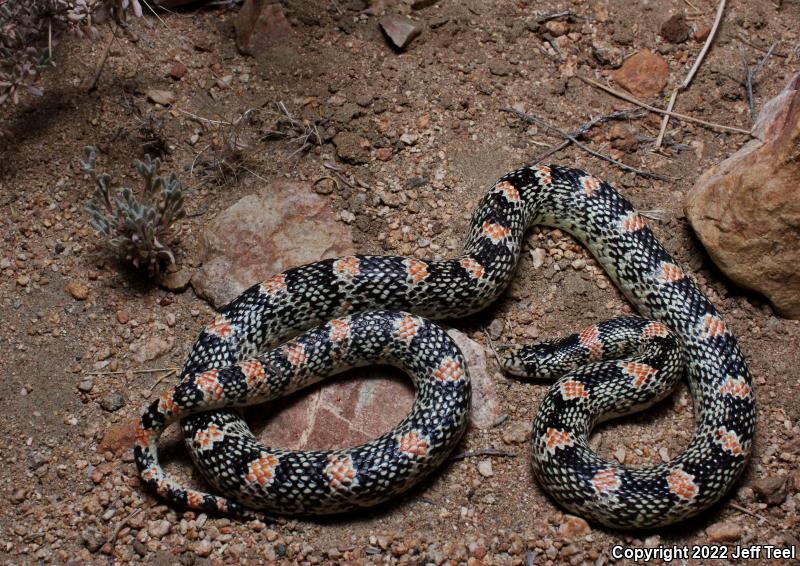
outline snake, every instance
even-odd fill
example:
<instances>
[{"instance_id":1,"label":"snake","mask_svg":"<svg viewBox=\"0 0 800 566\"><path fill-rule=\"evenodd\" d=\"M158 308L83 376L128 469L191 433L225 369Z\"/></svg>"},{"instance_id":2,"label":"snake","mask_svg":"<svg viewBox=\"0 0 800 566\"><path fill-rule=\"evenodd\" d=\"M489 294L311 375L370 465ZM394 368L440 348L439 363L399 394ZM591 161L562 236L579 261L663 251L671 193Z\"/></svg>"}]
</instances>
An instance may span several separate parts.
<instances>
[{"instance_id":1,"label":"snake","mask_svg":"<svg viewBox=\"0 0 800 566\"><path fill-rule=\"evenodd\" d=\"M650 528L676 523L709 508L726 494L746 467L755 433L756 405L751 374L729 326L682 266L670 256L635 208L613 186L582 170L558 165L533 165L510 172L494 182L473 211L462 253L453 259L431 260L400 256L355 255L322 260L287 270L249 288L227 305L201 333L188 356L179 382L147 406L137 428L134 456L143 484L174 504L185 508L244 515L257 511L294 515L328 514L374 505L409 489L443 463L464 434L470 403L469 370L458 348L432 320L453 319L476 313L496 301L514 276L527 229L537 224L562 229L581 241L640 315L600 322L562 339L531 346L514 346L502 351L502 367L511 374L555 379L534 420L531 437L532 468L538 483L560 506L593 521L616 528ZM297 451L271 448L259 442L234 408L278 398L347 368L378 363L398 366L409 374L416 387L415 402L407 417L385 435L359 446L337 450ZM693 402L696 426L688 446L668 463L635 469L601 458L587 441L594 426L603 420L645 408L665 397L685 375ZM219 495L188 488L166 473L159 462L157 441L166 427L178 422L196 468Z\"/></svg>"}]
</instances>

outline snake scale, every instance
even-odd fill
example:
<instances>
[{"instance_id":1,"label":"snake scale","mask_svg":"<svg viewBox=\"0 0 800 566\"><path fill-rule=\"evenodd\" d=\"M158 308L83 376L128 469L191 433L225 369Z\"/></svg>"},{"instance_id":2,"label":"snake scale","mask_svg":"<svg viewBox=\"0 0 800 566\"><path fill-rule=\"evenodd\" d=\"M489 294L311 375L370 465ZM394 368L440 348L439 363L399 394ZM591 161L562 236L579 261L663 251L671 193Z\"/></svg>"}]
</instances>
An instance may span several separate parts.
<instances>
[{"instance_id":1,"label":"snake scale","mask_svg":"<svg viewBox=\"0 0 800 566\"><path fill-rule=\"evenodd\" d=\"M146 409L137 432L135 459L145 484L173 503L189 508L243 514L250 508L288 514L325 514L375 504L401 492L438 467L463 434L469 407L469 371L457 347L440 328L422 317L439 319L460 317L482 310L500 295L515 272L525 229L538 224L566 229L586 246L641 315L602 322L560 341L506 350L503 365L512 374L560 378L548 392L534 422L532 437L533 470L541 486L567 509L604 524L624 528L647 528L674 523L708 508L728 491L746 465L754 434L756 409L750 373L735 340L719 313L680 266L670 257L632 205L608 184L578 169L540 165L509 172L495 183L474 210L462 255L454 259L435 261L396 256L351 256L320 261L286 271L250 288L226 306L198 338L183 369L180 384L164 393ZM232 407L275 399L348 367L387 362L407 370L418 389L411 413L398 426L372 442L349 449L304 452L272 449L260 444ZM645 407L666 396L685 373L695 407L696 431L686 450L668 463L634 470L602 459L588 447L588 436L596 422ZM165 473L157 460L157 441L165 427L179 420L192 458L206 480L224 497L187 489Z\"/></svg>"}]
</instances>

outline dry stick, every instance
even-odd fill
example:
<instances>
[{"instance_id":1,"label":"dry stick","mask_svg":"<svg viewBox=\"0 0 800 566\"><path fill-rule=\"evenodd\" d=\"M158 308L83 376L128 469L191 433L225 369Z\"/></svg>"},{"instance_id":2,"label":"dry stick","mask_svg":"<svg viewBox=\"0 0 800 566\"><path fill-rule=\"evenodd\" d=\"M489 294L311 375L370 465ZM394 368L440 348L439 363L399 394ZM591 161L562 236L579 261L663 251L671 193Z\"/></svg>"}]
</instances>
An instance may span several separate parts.
<instances>
[{"instance_id":1,"label":"dry stick","mask_svg":"<svg viewBox=\"0 0 800 566\"><path fill-rule=\"evenodd\" d=\"M720 0L714 22L704 45L696 60L682 84L675 88L671 94L667 109L668 113L672 112L679 92L683 91L689 86L706 55L712 43L722 18L727 0ZM667 113L662 120L660 130L655 143L655 149L660 148L663 140L670 117Z\"/></svg>"},{"instance_id":2,"label":"dry stick","mask_svg":"<svg viewBox=\"0 0 800 566\"><path fill-rule=\"evenodd\" d=\"M84 375L118 375L125 374L129 371L134 374L155 373L167 371L174 372L179 370L181 368L175 367L169 368L162 368L146 369L132 370L114 371L104 372L100 371L96 372L91 372Z\"/></svg>"},{"instance_id":3,"label":"dry stick","mask_svg":"<svg viewBox=\"0 0 800 566\"><path fill-rule=\"evenodd\" d=\"M768 50L768 48L753 43L740 34L738 37L740 41L753 48L765 54ZM777 51L772 51L771 55L782 58L788 58L789 54ZM776 41L769 49L772 49L778 42Z\"/></svg>"},{"instance_id":4,"label":"dry stick","mask_svg":"<svg viewBox=\"0 0 800 566\"><path fill-rule=\"evenodd\" d=\"M249 173L260 180L266 183L270 183L270 181L243 165L239 164L239 167L245 171Z\"/></svg>"},{"instance_id":5,"label":"dry stick","mask_svg":"<svg viewBox=\"0 0 800 566\"><path fill-rule=\"evenodd\" d=\"M161 384L167 377L170 377L176 374L177 374L177 370L171 370L161 376L156 380L150 388L149 391L151 394L157 386Z\"/></svg>"},{"instance_id":6,"label":"dry stick","mask_svg":"<svg viewBox=\"0 0 800 566\"><path fill-rule=\"evenodd\" d=\"M517 453L490 448L486 449L482 449L470 451L465 451L457 454L450 457L449 461L457 461L472 457L481 456L513 457L517 457Z\"/></svg>"},{"instance_id":7,"label":"dry stick","mask_svg":"<svg viewBox=\"0 0 800 566\"><path fill-rule=\"evenodd\" d=\"M237 125L250 113L258 109L255 108L249 108L233 121L223 121L207 118L179 108L175 108L174 110L187 115L199 121L217 125L233 126Z\"/></svg>"},{"instance_id":8,"label":"dry stick","mask_svg":"<svg viewBox=\"0 0 800 566\"><path fill-rule=\"evenodd\" d=\"M680 90L680 87L676 87L671 93L666 112L662 119L658 135L656 138L654 145L654 149L658 149L661 147L666 130L670 117L670 113L672 113L676 99Z\"/></svg>"},{"instance_id":9,"label":"dry stick","mask_svg":"<svg viewBox=\"0 0 800 566\"><path fill-rule=\"evenodd\" d=\"M572 132L571 133L575 138L579 138L584 135L596 125L612 120L633 119L642 117L643 111L629 109L612 113L592 119L587 122ZM566 140L560 144L549 149L535 158L529 165L534 165L572 144L572 140Z\"/></svg>"},{"instance_id":10,"label":"dry stick","mask_svg":"<svg viewBox=\"0 0 800 566\"><path fill-rule=\"evenodd\" d=\"M753 84L756 76L761 70L771 55L778 42L774 42L761 60L754 69L751 69L744 54L742 54L745 73L745 85L748 98L748 102L751 118L751 123L755 123L756 118L756 114L753 91Z\"/></svg>"},{"instance_id":11,"label":"dry stick","mask_svg":"<svg viewBox=\"0 0 800 566\"><path fill-rule=\"evenodd\" d=\"M768 518L739 505L734 503L728 503L731 507L739 511L764 521L769 524L773 524L773 522Z\"/></svg>"},{"instance_id":12,"label":"dry stick","mask_svg":"<svg viewBox=\"0 0 800 566\"><path fill-rule=\"evenodd\" d=\"M491 350L500 369L502 370L503 366L502 360L499 354L495 348L492 340L486 328L482 326L482 330L484 335Z\"/></svg>"},{"instance_id":13,"label":"dry stick","mask_svg":"<svg viewBox=\"0 0 800 566\"><path fill-rule=\"evenodd\" d=\"M111 545L113 547L121 531L130 520L141 512L144 508L138 508L133 511L118 523L111 535L106 542L106 543Z\"/></svg>"},{"instance_id":14,"label":"dry stick","mask_svg":"<svg viewBox=\"0 0 800 566\"><path fill-rule=\"evenodd\" d=\"M133 511L122 520L118 523L111 535L106 542L113 547L122 529L127 525L130 520L144 510L146 510L154 506L155 503L152 502L147 504L143 507L138 508Z\"/></svg>"},{"instance_id":15,"label":"dry stick","mask_svg":"<svg viewBox=\"0 0 800 566\"><path fill-rule=\"evenodd\" d=\"M147 1L148 0L141 0L145 5L162 24L164 27L169 29L169 27L166 23L160 16Z\"/></svg>"},{"instance_id":16,"label":"dry stick","mask_svg":"<svg viewBox=\"0 0 800 566\"><path fill-rule=\"evenodd\" d=\"M614 89L587 77L576 75L579 79L616 97L636 105L649 111L656 113L670 116L687 122L696 123L714 129L739 133L747 135L752 135L750 130L714 123L676 112L668 112L664 110L645 103L626 93Z\"/></svg>"},{"instance_id":17,"label":"dry stick","mask_svg":"<svg viewBox=\"0 0 800 566\"><path fill-rule=\"evenodd\" d=\"M92 92L97 89L98 84L105 65L109 56L110 50L117 36L112 28L111 33L111 37L105 48L92 80L87 89L87 92Z\"/></svg>"},{"instance_id":18,"label":"dry stick","mask_svg":"<svg viewBox=\"0 0 800 566\"><path fill-rule=\"evenodd\" d=\"M510 108L501 108L501 111L507 112L515 114L520 118L528 122L542 126L556 133L566 140L568 140L576 146L589 154L618 166L622 169L639 175L643 177L667 181L668 178L655 173L635 168L594 150L589 147L578 140L572 135L556 127L533 115Z\"/></svg>"}]
</instances>

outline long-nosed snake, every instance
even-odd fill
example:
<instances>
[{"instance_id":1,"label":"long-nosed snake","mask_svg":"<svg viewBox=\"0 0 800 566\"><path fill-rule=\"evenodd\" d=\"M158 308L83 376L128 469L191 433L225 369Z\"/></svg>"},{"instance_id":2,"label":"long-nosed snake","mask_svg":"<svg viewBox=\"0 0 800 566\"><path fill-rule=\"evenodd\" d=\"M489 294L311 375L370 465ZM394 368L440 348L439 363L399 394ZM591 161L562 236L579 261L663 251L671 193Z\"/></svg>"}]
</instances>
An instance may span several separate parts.
<instances>
[{"instance_id":1,"label":"long-nosed snake","mask_svg":"<svg viewBox=\"0 0 800 566\"><path fill-rule=\"evenodd\" d=\"M141 419L135 447L136 462L145 484L175 503L191 508L244 513L242 505L282 513L329 513L382 501L409 487L440 464L462 434L469 403L468 371L458 349L437 326L417 316L453 319L485 308L501 294L516 268L525 229L538 224L563 228L584 243L635 307L652 321L632 317L600 323L562 341L507 351L504 364L510 372L554 376L566 371L546 396L533 427L533 467L540 484L566 508L605 524L621 527L653 527L678 521L705 509L723 496L745 467L754 434L756 411L750 375L735 340L715 308L661 245L632 206L609 185L583 171L542 165L512 171L496 182L474 211L463 253L456 259L435 261L396 256L354 256L325 260L288 270L254 286L230 303L199 337L182 372L183 381L151 404ZM259 444L237 413L223 407L239 406L287 394L325 375L355 365L388 361L408 370L418 387L413 412L395 428L374 441L352 449L309 452L274 450ZM696 410L697 430L687 449L671 462L645 469L628 469L601 459L588 448L588 435L596 421L639 408L665 396L682 373L683 360ZM179 419L192 457L205 478L226 497L185 489L164 473L156 457L156 442L165 426ZM326 324L282 344L288 338L322 323ZM619 354L627 358L599 362Z\"/></svg>"}]
</instances>

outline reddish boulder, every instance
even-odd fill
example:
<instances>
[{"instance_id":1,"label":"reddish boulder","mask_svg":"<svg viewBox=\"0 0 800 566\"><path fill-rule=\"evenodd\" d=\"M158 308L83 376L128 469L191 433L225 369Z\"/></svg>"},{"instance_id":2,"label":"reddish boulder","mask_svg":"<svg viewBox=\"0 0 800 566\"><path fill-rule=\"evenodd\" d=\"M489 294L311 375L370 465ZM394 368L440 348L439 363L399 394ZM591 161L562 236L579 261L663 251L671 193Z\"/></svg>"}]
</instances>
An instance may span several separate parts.
<instances>
[{"instance_id":1,"label":"reddish boulder","mask_svg":"<svg viewBox=\"0 0 800 566\"><path fill-rule=\"evenodd\" d=\"M278 44L291 34L291 26L285 16L281 5L276 2L268 2L264 0L246 0L235 19L236 42L237 48L244 54L257 55L269 48Z\"/></svg>"},{"instance_id":2,"label":"reddish boulder","mask_svg":"<svg viewBox=\"0 0 800 566\"><path fill-rule=\"evenodd\" d=\"M699 178L687 199L686 214L694 230L717 266L735 283L765 295L781 315L792 318L800 318L800 218L800 77L799 73L789 83L782 93L765 104L753 129L754 138L733 155L705 173Z\"/></svg>"},{"instance_id":3,"label":"reddish boulder","mask_svg":"<svg viewBox=\"0 0 800 566\"><path fill-rule=\"evenodd\" d=\"M354 254L351 229L338 221L326 198L319 196L307 185L288 182L277 182L262 189L260 193L244 197L219 215L202 234L203 266L192 276L191 283L196 293L218 308L226 304L251 285L289 268L326 258Z\"/></svg>"}]
</instances>

